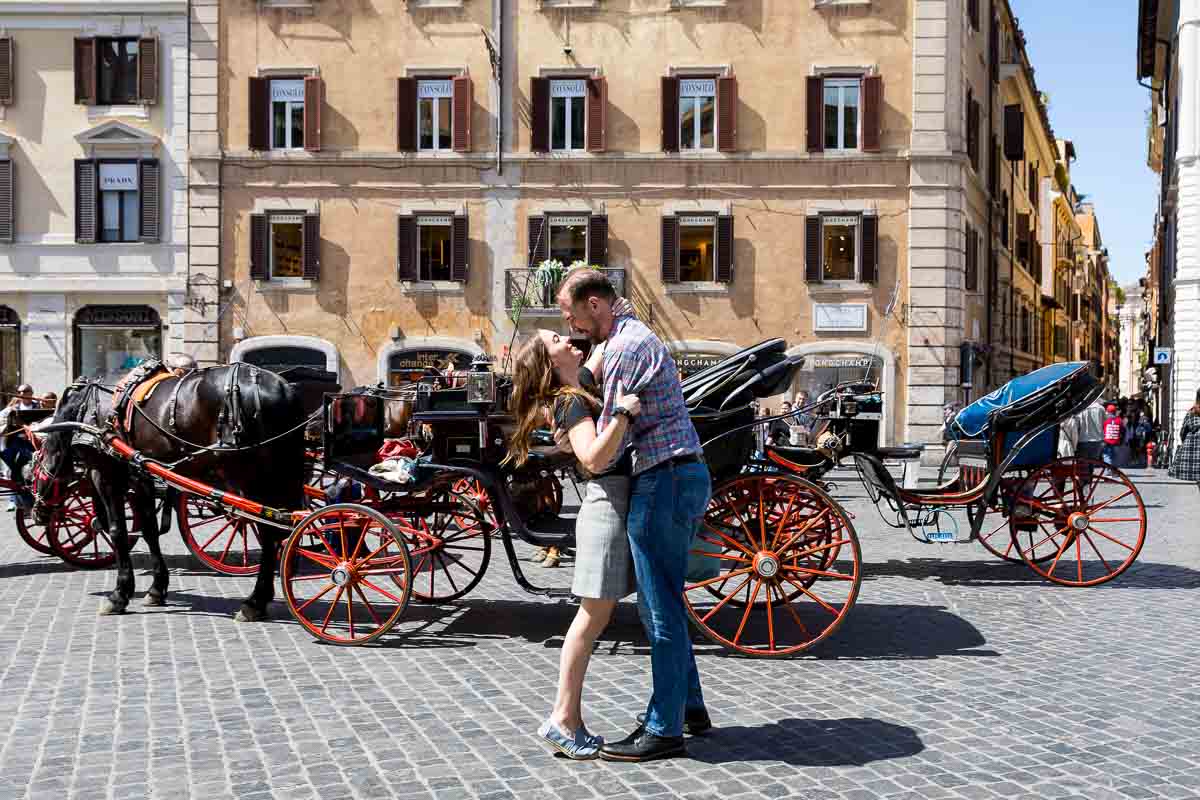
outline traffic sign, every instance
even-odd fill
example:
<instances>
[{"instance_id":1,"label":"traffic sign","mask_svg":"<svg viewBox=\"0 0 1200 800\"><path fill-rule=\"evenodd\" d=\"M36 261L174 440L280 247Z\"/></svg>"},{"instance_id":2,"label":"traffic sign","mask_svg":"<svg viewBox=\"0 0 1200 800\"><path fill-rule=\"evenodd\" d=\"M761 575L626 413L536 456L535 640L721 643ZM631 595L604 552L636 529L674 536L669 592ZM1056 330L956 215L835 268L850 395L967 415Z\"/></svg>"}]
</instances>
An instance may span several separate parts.
<instances>
[{"instance_id":1,"label":"traffic sign","mask_svg":"<svg viewBox=\"0 0 1200 800\"><path fill-rule=\"evenodd\" d=\"M1153 362L1154 365L1167 365L1171 364L1172 356L1172 348L1166 347L1159 347L1154 349Z\"/></svg>"}]
</instances>

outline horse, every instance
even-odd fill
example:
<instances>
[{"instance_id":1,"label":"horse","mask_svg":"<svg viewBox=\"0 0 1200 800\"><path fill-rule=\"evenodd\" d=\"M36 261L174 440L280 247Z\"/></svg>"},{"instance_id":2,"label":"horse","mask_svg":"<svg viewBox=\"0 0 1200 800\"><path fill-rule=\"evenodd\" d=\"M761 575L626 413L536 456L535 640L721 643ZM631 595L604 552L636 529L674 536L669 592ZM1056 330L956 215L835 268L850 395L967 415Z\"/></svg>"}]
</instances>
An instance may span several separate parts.
<instances>
[{"instance_id":1,"label":"horse","mask_svg":"<svg viewBox=\"0 0 1200 800\"><path fill-rule=\"evenodd\" d=\"M306 471L303 432L305 417L296 391L279 375L246 364L233 364L183 372L165 378L109 435L119 436L143 458L167 464L175 473L278 509L302 509ZM152 584L143 601L147 606L165 606L170 576L157 541L161 531L154 518L152 489L148 477L129 462L98 447L74 442L75 431L68 426L46 432L34 472L34 517L44 524L50 518L53 506L80 461L95 493L98 520L110 533L117 555L117 587L102 600L101 615L125 612L135 589L126 529L125 502L128 497L141 524L154 562ZM67 389L54 415L54 422L84 423L95 428L108 428L115 396L96 382L78 381ZM241 622L267 619L268 606L273 597L278 545L289 532L262 523L261 565L254 588L234 617Z\"/></svg>"}]
</instances>

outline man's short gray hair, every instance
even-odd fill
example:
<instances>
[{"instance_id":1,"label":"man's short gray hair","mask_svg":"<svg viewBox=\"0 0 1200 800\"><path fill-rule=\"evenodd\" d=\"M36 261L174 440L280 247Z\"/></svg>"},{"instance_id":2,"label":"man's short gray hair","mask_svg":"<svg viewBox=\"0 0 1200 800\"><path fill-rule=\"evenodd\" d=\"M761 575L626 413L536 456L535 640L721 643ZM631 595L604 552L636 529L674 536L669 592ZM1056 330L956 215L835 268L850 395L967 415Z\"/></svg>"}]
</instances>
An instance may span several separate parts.
<instances>
[{"instance_id":1,"label":"man's short gray hair","mask_svg":"<svg viewBox=\"0 0 1200 800\"><path fill-rule=\"evenodd\" d=\"M573 306L592 297L597 297L611 303L617 299L617 293L611 281L600 271L588 268L574 270L564 279L560 286L559 294L567 296Z\"/></svg>"}]
</instances>

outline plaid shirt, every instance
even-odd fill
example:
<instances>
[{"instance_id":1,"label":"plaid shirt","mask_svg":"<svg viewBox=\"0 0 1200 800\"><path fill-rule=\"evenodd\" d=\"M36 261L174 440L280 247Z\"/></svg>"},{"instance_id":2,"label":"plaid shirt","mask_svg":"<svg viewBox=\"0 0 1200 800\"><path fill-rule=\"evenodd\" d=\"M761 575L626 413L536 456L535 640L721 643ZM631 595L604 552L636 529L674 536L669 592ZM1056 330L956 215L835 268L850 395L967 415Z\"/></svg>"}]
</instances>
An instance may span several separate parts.
<instances>
[{"instance_id":1,"label":"plaid shirt","mask_svg":"<svg viewBox=\"0 0 1200 800\"><path fill-rule=\"evenodd\" d=\"M597 431L603 431L611 421L619 381L626 394L637 394L641 404L641 412L632 424L633 474L643 472L673 457L701 452L700 442L686 406L676 366L663 342L645 325L635 318L626 316L616 319L605 350L603 371L604 403L597 425Z\"/></svg>"},{"instance_id":2,"label":"plaid shirt","mask_svg":"<svg viewBox=\"0 0 1200 800\"><path fill-rule=\"evenodd\" d=\"M1180 436L1182 440L1175 451L1172 464L1169 471L1169 476L1179 480L1200 482L1200 414L1193 412L1189 412L1182 425Z\"/></svg>"}]
</instances>

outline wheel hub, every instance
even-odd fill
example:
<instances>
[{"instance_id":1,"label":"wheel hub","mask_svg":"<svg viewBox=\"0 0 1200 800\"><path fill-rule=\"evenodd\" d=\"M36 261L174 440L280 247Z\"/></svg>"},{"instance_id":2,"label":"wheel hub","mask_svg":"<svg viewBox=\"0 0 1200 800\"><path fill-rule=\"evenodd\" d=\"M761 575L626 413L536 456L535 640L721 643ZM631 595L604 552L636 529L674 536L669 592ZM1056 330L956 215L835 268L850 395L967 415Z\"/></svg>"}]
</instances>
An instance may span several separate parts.
<instances>
[{"instance_id":1,"label":"wheel hub","mask_svg":"<svg viewBox=\"0 0 1200 800\"><path fill-rule=\"evenodd\" d=\"M780 563L778 558L774 553L768 552L759 552L754 559L754 568L760 577L767 578L773 578L778 574L780 567Z\"/></svg>"},{"instance_id":2,"label":"wheel hub","mask_svg":"<svg viewBox=\"0 0 1200 800\"><path fill-rule=\"evenodd\" d=\"M1088 516L1081 512L1077 512L1071 514L1068 520L1070 526L1077 534L1087 530L1090 524L1090 520Z\"/></svg>"},{"instance_id":3,"label":"wheel hub","mask_svg":"<svg viewBox=\"0 0 1200 800\"><path fill-rule=\"evenodd\" d=\"M336 586L341 587L350 583L353 577L353 571L347 563L342 562L332 570L330 578L331 582Z\"/></svg>"}]
</instances>

